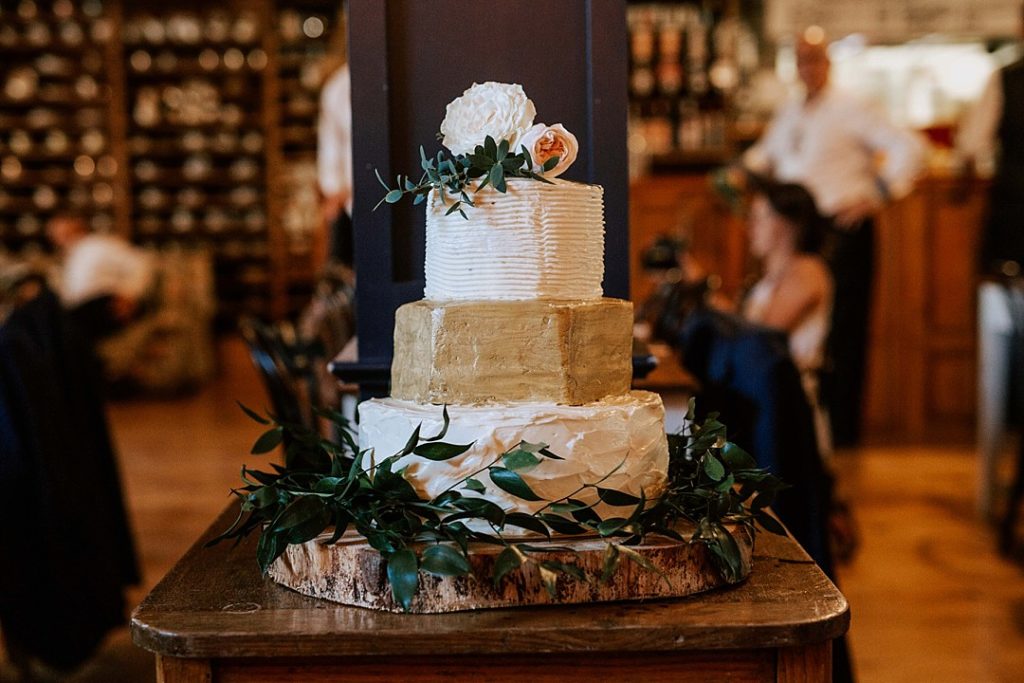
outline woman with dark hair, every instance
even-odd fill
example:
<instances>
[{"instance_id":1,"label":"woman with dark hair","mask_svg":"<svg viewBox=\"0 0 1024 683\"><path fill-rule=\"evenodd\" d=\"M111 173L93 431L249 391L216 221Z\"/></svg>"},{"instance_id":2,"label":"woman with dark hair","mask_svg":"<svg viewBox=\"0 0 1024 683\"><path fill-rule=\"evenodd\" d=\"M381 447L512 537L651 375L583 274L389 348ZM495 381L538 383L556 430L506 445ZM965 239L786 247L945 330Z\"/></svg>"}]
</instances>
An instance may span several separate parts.
<instances>
[{"instance_id":1,"label":"woman with dark hair","mask_svg":"<svg viewBox=\"0 0 1024 683\"><path fill-rule=\"evenodd\" d=\"M830 329L833 283L827 264L819 255L821 219L811 194L801 185L776 182L755 178L751 184L752 198L748 220L750 252L762 263L762 277L750 290L741 307L742 316L753 322L787 333L791 355L802 376L804 387L815 413L819 449L826 459L831 453L831 442L827 421L818 401L818 375L824 365L826 344Z\"/></svg>"}]
</instances>

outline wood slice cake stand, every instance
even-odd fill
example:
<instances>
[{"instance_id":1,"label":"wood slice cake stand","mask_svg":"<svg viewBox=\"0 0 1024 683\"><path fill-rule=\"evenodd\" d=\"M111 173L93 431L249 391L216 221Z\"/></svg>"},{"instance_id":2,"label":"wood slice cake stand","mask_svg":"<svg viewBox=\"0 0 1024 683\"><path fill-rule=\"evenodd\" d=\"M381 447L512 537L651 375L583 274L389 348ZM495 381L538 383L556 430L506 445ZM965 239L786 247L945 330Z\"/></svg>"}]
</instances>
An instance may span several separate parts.
<instances>
[{"instance_id":1,"label":"wood slice cake stand","mask_svg":"<svg viewBox=\"0 0 1024 683\"><path fill-rule=\"evenodd\" d=\"M701 543L682 543L660 538L633 548L662 571L668 579L622 556L617 570L606 584L598 581L603 568L606 543L599 538L577 538L550 540L522 539L533 546L551 545L572 548L574 552L557 549L533 558L577 564L593 581L584 582L559 574L554 597L547 591L535 565L531 563L511 572L495 587L489 576L502 547L484 544L471 546L469 556L473 576L457 577L439 577L420 571L419 589L408 611L415 613L439 613L502 607L643 600L688 596L725 585L707 548ZM404 611L393 599L386 573L386 566L379 554L358 535L346 535L337 544L325 545L329 535L298 545L291 545L267 572L273 580L300 593L344 604L392 612ZM751 570L753 538L745 528L728 528L742 551L744 580ZM678 528L680 534L687 538L694 529Z\"/></svg>"}]
</instances>

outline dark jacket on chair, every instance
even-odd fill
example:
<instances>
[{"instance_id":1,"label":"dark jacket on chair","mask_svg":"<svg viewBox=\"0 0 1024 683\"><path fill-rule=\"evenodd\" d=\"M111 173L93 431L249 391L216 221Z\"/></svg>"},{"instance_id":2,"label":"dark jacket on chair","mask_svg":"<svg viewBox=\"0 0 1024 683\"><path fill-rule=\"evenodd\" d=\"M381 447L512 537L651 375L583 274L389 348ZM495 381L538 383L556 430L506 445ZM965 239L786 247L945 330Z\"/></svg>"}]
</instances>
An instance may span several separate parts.
<instances>
[{"instance_id":1,"label":"dark jacket on chair","mask_svg":"<svg viewBox=\"0 0 1024 683\"><path fill-rule=\"evenodd\" d=\"M829 576L834 576L825 527L830 497L830 481L825 473L817 448L813 415L802 386L799 373L791 359L785 334L745 322L737 317L706 309L691 314L679 331L678 340L685 367L700 380L703 388L696 405L702 414L713 411L720 412L729 429L729 438L750 452L761 466L771 470L792 487L780 493L773 509L812 558L816 560Z\"/></svg>"}]
</instances>

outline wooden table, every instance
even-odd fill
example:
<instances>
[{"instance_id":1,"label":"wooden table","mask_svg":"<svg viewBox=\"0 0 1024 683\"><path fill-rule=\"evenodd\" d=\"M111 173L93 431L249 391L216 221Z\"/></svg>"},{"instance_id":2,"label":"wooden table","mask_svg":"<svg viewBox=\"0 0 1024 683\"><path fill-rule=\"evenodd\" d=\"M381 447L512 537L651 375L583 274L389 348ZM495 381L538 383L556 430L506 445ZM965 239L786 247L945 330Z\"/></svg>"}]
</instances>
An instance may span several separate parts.
<instances>
[{"instance_id":1,"label":"wooden table","mask_svg":"<svg viewBox=\"0 0 1024 683\"><path fill-rule=\"evenodd\" d=\"M131 627L134 643L157 654L158 681L166 683L229 682L262 683L300 681L510 681L536 683L556 681L827 681L830 675L831 641L849 628L849 609L844 597L793 540L764 534L758 538L752 577L739 586L689 598L651 602L491 610L441 615L408 615L383 613L316 600L290 591L261 576L256 565L254 535L234 548L229 542L207 550L202 544L234 519L233 505L222 515L134 611Z\"/></svg>"}]
</instances>

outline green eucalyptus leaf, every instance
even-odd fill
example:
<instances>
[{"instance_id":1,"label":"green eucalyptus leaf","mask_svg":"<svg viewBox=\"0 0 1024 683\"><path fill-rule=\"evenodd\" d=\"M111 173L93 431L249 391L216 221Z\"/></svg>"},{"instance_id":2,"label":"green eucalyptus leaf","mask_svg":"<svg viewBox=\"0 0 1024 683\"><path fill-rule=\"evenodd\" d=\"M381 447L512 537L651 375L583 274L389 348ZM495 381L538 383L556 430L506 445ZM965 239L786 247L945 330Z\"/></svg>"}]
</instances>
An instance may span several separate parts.
<instances>
[{"instance_id":1,"label":"green eucalyptus leaf","mask_svg":"<svg viewBox=\"0 0 1024 683\"><path fill-rule=\"evenodd\" d=\"M732 474L728 474L722 481L717 484L716 490L720 492L726 492L731 491L735 483L735 479Z\"/></svg>"},{"instance_id":2,"label":"green eucalyptus leaf","mask_svg":"<svg viewBox=\"0 0 1024 683\"><path fill-rule=\"evenodd\" d=\"M787 532L784 526L771 514L767 511L763 510L756 514L756 520L761 527L772 533L779 535L786 536Z\"/></svg>"},{"instance_id":3,"label":"green eucalyptus leaf","mask_svg":"<svg viewBox=\"0 0 1024 683\"><path fill-rule=\"evenodd\" d=\"M404 192L400 189L396 189L388 191L384 198L385 202L389 204L394 204L401 200Z\"/></svg>"},{"instance_id":4,"label":"green eucalyptus leaf","mask_svg":"<svg viewBox=\"0 0 1024 683\"><path fill-rule=\"evenodd\" d=\"M723 527L715 521L708 525L711 532L702 536L702 540L708 547L723 579L730 583L735 583L742 580L746 574L744 560L739 547L732 535Z\"/></svg>"},{"instance_id":5,"label":"green eucalyptus leaf","mask_svg":"<svg viewBox=\"0 0 1024 683\"><path fill-rule=\"evenodd\" d=\"M535 515L546 523L554 532L566 535L579 535L587 532L587 529L573 521L556 514L542 513Z\"/></svg>"},{"instance_id":6,"label":"green eucalyptus leaf","mask_svg":"<svg viewBox=\"0 0 1024 683\"><path fill-rule=\"evenodd\" d=\"M529 151L525 146L521 146L521 155L524 159L523 164L525 169L532 170L533 166L533 162L532 157Z\"/></svg>"},{"instance_id":7,"label":"green eucalyptus leaf","mask_svg":"<svg viewBox=\"0 0 1024 683\"><path fill-rule=\"evenodd\" d=\"M506 468L513 471L521 471L531 469L542 462L532 453L522 449L518 449L506 453L502 456L502 460Z\"/></svg>"},{"instance_id":8,"label":"green eucalyptus leaf","mask_svg":"<svg viewBox=\"0 0 1024 683\"><path fill-rule=\"evenodd\" d=\"M477 479L470 477L465 480L464 484L464 488L479 493L485 493L486 489L485 485Z\"/></svg>"},{"instance_id":9,"label":"green eucalyptus leaf","mask_svg":"<svg viewBox=\"0 0 1024 683\"><path fill-rule=\"evenodd\" d=\"M418 445L412 452L416 455L434 461L445 461L454 458L467 452L473 445L473 443L461 445L444 443L445 442L429 442Z\"/></svg>"},{"instance_id":10,"label":"green eucalyptus leaf","mask_svg":"<svg viewBox=\"0 0 1024 683\"><path fill-rule=\"evenodd\" d=\"M423 550L420 567L427 572L439 576L464 576L471 572L470 564L464 555L450 546L444 545L435 545Z\"/></svg>"},{"instance_id":11,"label":"green eucalyptus leaf","mask_svg":"<svg viewBox=\"0 0 1024 683\"><path fill-rule=\"evenodd\" d=\"M442 412L442 416L443 422L442 427L438 433L432 437L428 437L424 438L425 441L430 442L439 441L445 437L448 431L450 424L450 417L447 408L447 404L444 404Z\"/></svg>"},{"instance_id":12,"label":"green eucalyptus leaf","mask_svg":"<svg viewBox=\"0 0 1024 683\"><path fill-rule=\"evenodd\" d=\"M400 549L391 554L387 563L387 575L394 599L405 611L409 610L413 598L418 589L418 561L414 552L409 549Z\"/></svg>"},{"instance_id":13,"label":"green eucalyptus leaf","mask_svg":"<svg viewBox=\"0 0 1024 683\"><path fill-rule=\"evenodd\" d=\"M277 448L282 442L284 432L282 427L274 427L261 435L254 444L251 450L251 454L263 454L271 451Z\"/></svg>"},{"instance_id":14,"label":"green eucalyptus leaf","mask_svg":"<svg viewBox=\"0 0 1024 683\"><path fill-rule=\"evenodd\" d=\"M321 478L313 487L313 491L317 493L334 493L338 485L344 483L344 479L333 476L329 476Z\"/></svg>"},{"instance_id":15,"label":"green eucalyptus leaf","mask_svg":"<svg viewBox=\"0 0 1024 683\"><path fill-rule=\"evenodd\" d=\"M554 156L545 161L542 165L542 171L547 172L553 169L558 165L560 158L559 156Z\"/></svg>"},{"instance_id":16,"label":"green eucalyptus leaf","mask_svg":"<svg viewBox=\"0 0 1024 683\"><path fill-rule=\"evenodd\" d=\"M548 448L544 447L546 448L542 448L537 452L547 458L557 460L564 460L564 458L551 452Z\"/></svg>"},{"instance_id":17,"label":"green eucalyptus leaf","mask_svg":"<svg viewBox=\"0 0 1024 683\"><path fill-rule=\"evenodd\" d=\"M604 502L613 506L634 506L640 502L640 498L623 492L611 489L597 487L597 491L600 498Z\"/></svg>"},{"instance_id":18,"label":"green eucalyptus leaf","mask_svg":"<svg viewBox=\"0 0 1024 683\"><path fill-rule=\"evenodd\" d=\"M672 584L667 574L647 558L632 548L620 544L619 549L620 553L632 562L647 570L655 573L661 577L670 588Z\"/></svg>"},{"instance_id":19,"label":"green eucalyptus leaf","mask_svg":"<svg viewBox=\"0 0 1024 683\"><path fill-rule=\"evenodd\" d=\"M752 512L756 513L765 508L771 506L774 502L776 496L774 491L760 491L750 504L750 508Z\"/></svg>"},{"instance_id":20,"label":"green eucalyptus leaf","mask_svg":"<svg viewBox=\"0 0 1024 683\"><path fill-rule=\"evenodd\" d=\"M558 573L543 563L538 566L538 572L548 594L553 598L557 598L557 585Z\"/></svg>"},{"instance_id":21,"label":"green eucalyptus leaf","mask_svg":"<svg viewBox=\"0 0 1024 683\"><path fill-rule=\"evenodd\" d=\"M485 137L484 144L484 152L490 159L495 160L497 159L497 145L494 139L489 135Z\"/></svg>"},{"instance_id":22,"label":"green eucalyptus leaf","mask_svg":"<svg viewBox=\"0 0 1024 683\"><path fill-rule=\"evenodd\" d=\"M280 492L275 486L266 486L255 491L249 495L248 500L255 509L263 509L277 504L281 501Z\"/></svg>"},{"instance_id":23,"label":"green eucalyptus leaf","mask_svg":"<svg viewBox=\"0 0 1024 683\"><path fill-rule=\"evenodd\" d=\"M593 506L587 506L576 500L570 499L569 503L578 505L577 509L570 513L575 520L581 523L594 525L599 524L602 520L600 516L594 511Z\"/></svg>"},{"instance_id":24,"label":"green eucalyptus leaf","mask_svg":"<svg viewBox=\"0 0 1024 683\"><path fill-rule=\"evenodd\" d=\"M330 538L323 545L332 545L338 542L346 531L351 520L351 518L346 511L336 505L333 515L332 523L334 524L334 530Z\"/></svg>"},{"instance_id":25,"label":"green eucalyptus leaf","mask_svg":"<svg viewBox=\"0 0 1024 683\"><path fill-rule=\"evenodd\" d=\"M237 405L241 408L246 415L255 421L261 424L265 425L269 425L270 421L260 415L240 402L241 401L236 401Z\"/></svg>"},{"instance_id":26,"label":"green eucalyptus leaf","mask_svg":"<svg viewBox=\"0 0 1024 683\"><path fill-rule=\"evenodd\" d=\"M570 514L584 508L590 507L587 505L577 500L570 499L565 502L553 503L549 509L556 513L563 514Z\"/></svg>"},{"instance_id":27,"label":"green eucalyptus leaf","mask_svg":"<svg viewBox=\"0 0 1024 683\"><path fill-rule=\"evenodd\" d=\"M721 461L711 453L704 455L703 464L703 469L706 475L715 482L721 481L725 475L725 469Z\"/></svg>"},{"instance_id":28,"label":"green eucalyptus leaf","mask_svg":"<svg viewBox=\"0 0 1024 683\"><path fill-rule=\"evenodd\" d=\"M562 562L554 560L542 560L541 566L558 573L567 575L579 581L584 582L588 581L588 577L581 567L575 564Z\"/></svg>"},{"instance_id":29,"label":"green eucalyptus leaf","mask_svg":"<svg viewBox=\"0 0 1024 683\"><path fill-rule=\"evenodd\" d=\"M269 486L277 483L280 477L272 474L250 469L243 466L242 477L244 481L248 481L247 477L251 477L260 484L265 486Z\"/></svg>"},{"instance_id":30,"label":"green eucalyptus leaf","mask_svg":"<svg viewBox=\"0 0 1024 683\"><path fill-rule=\"evenodd\" d=\"M491 185L499 192L505 192L504 168L499 164L494 164L489 171L489 177Z\"/></svg>"},{"instance_id":31,"label":"green eucalyptus leaf","mask_svg":"<svg viewBox=\"0 0 1024 683\"><path fill-rule=\"evenodd\" d=\"M615 534L623 530L623 528L630 524L630 520L622 517L618 517L605 520L597 524L597 532L603 537Z\"/></svg>"},{"instance_id":32,"label":"green eucalyptus leaf","mask_svg":"<svg viewBox=\"0 0 1024 683\"><path fill-rule=\"evenodd\" d=\"M272 533L279 535L289 543L302 543L313 538L322 532L329 525L331 517L330 511L323 499L316 496L301 496L294 499L274 521L270 529Z\"/></svg>"},{"instance_id":33,"label":"green eucalyptus leaf","mask_svg":"<svg viewBox=\"0 0 1024 683\"><path fill-rule=\"evenodd\" d=\"M741 469L753 469L757 467L757 464L753 457L742 448L731 442L727 442L723 447L721 453L722 459L729 468L734 470Z\"/></svg>"},{"instance_id":34,"label":"green eucalyptus leaf","mask_svg":"<svg viewBox=\"0 0 1024 683\"><path fill-rule=\"evenodd\" d=\"M494 584L497 587L508 573L520 567L524 559L523 553L514 546L507 546L499 555L495 563L492 576Z\"/></svg>"},{"instance_id":35,"label":"green eucalyptus leaf","mask_svg":"<svg viewBox=\"0 0 1024 683\"><path fill-rule=\"evenodd\" d=\"M620 556L619 548L616 544L608 543L604 555L602 573L600 579L600 583L607 584L616 571L618 567L621 555Z\"/></svg>"},{"instance_id":36,"label":"green eucalyptus leaf","mask_svg":"<svg viewBox=\"0 0 1024 683\"><path fill-rule=\"evenodd\" d=\"M257 546L257 561L260 567L261 572L265 573L273 562L284 552L287 547L286 543L281 540L279 535L268 530L264 530L260 536Z\"/></svg>"},{"instance_id":37,"label":"green eucalyptus leaf","mask_svg":"<svg viewBox=\"0 0 1024 683\"><path fill-rule=\"evenodd\" d=\"M431 501L432 505L440 507L447 506L462 498L462 494L454 490L450 490L444 492L436 497Z\"/></svg>"},{"instance_id":38,"label":"green eucalyptus leaf","mask_svg":"<svg viewBox=\"0 0 1024 683\"><path fill-rule=\"evenodd\" d=\"M550 538L550 532L546 524L536 517L525 513L515 512L505 514L505 525L519 527Z\"/></svg>"},{"instance_id":39,"label":"green eucalyptus leaf","mask_svg":"<svg viewBox=\"0 0 1024 683\"><path fill-rule=\"evenodd\" d=\"M411 435L406 444L400 453L400 456L405 456L410 454L420 442L420 433L422 424L418 424Z\"/></svg>"},{"instance_id":40,"label":"green eucalyptus leaf","mask_svg":"<svg viewBox=\"0 0 1024 683\"><path fill-rule=\"evenodd\" d=\"M543 499L536 495L521 477L517 473L502 467L493 466L487 469L492 482L501 489L517 497L527 501L539 501Z\"/></svg>"},{"instance_id":41,"label":"green eucalyptus leaf","mask_svg":"<svg viewBox=\"0 0 1024 683\"><path fill-rule=\"evenodd\" d=\"M478 518L483 519L500 528L505 522L506 513L500 506L486 499L473 497L465 497L458 500L453 504L463 511L447 517L446 521L468 518Z\"/></svg>"}]
</instances>

